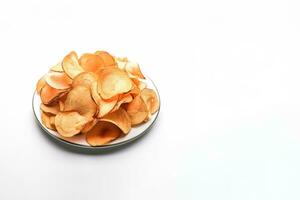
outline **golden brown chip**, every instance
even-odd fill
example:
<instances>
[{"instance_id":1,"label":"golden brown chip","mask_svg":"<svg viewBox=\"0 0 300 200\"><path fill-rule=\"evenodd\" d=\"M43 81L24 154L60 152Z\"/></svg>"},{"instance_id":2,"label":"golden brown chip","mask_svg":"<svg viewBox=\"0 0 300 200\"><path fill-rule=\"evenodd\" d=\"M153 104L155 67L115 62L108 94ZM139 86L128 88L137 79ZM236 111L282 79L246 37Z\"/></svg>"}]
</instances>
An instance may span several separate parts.
<instances>
[{"instance_id":1,"label":"golden brown chip","mask_svg":"<svg viewBox=\"0 0 300 200\"><path fill-rule=\"evenodd\" d=\"M140 69L139 65L137 63L129 61L129 62L126 63L125 70L132 75L139 78L144 79L145 79L145 78L143 74Z\"/></svg>"},{"instance_id":2,"label":"golden brown chip","mask_svg":"<svg viewBox=\"0 0 300 200\"><path fill-rule=\"evenodd\" d=\"M129 93L124 94L120 95L118 101L112 110L112 112L118 110L122 104L126 103L130 103L133 99L132 95Z\"/></svg>"},{"instance_id":3,"label":"golden brown chip","mask_svg":"<svg viewBox=\"0 0 300 200\"><path fill-rule=\"evenodd\" d=\"M95 82L97 82L97 75L91 72L83 72L76 76L73 80L72 86L74 87L79 86L84 86L90 88L92 83Z\"/></svg>"},{"instance_id":4,"label":"golden brown chip","mask_svg":"<svg viewBox=\"0 0 300 200\"><path fill-rule=\"evenodd\" d=\"M90 72L96 72L101 68L105 67L105 64L101 56L93 54L87 53L81 56L79 60L79 64L82 66L85 71Z\"/></svg>"},{"instance_id":5,"label":"golden brown chip","mask_svg":"<svg viewBox=\"0 0 300 200\"><path fill-rule=\"evenodd\" d=\"M57 64L50 68L50 71L59 72L64 72L63 68L62 67L61 63L57 63Z\"/></svg>"},{"instance_id":6,"label":"golden brown chip","mask_svg":"<svg viewBox=\"0 0 300 200\"><path fill-rule=\"evenodd\" d=\"M141 97L144 101L146 103L147 107L151 114L155 113L158 110L159 106L159 101L157 96L154 90L147 88L146 88L141 91Z\"/></svg>"},{"instance_id":7,"label":"golden brown chip","mask_svg":"<svg viewBox=\"0 0 300 200\"><path fill-rule=\"evenodd\" d=\"M114 57L107 52L103 51L97 51L96 50L95 55L98 55L104 62L104 66L107 67L115 67L116 65L116 63Z\"/></svg>"},{"instance_id":8,"label":"golden brown chip","mask_svg":"<svg viewBox=\"0 0 300 200\"><path fill-rule=\"evenodd\" d=\"M43 77L39 79L36 86L36 90L38 94L40 94L43 87L46 85L45 76L43 76Z\"/></svg>"},{"instance_id":9,"label":"golden brown chip","mask_svg":"<svg viewBox=\"0 0 300 200\"><path fill-rule=\"evenodd\" d=\"M140 95L139 95L135 97L132 102L131 102L126 106L126 110L129 116L130 116L132 126L133 125L137 125L141 123L145 120L147 119L149 111L148 112L147 106L143 100Z\"/></svg>"},{"instance_id":10,"label":"golden brown chip","mask_svg":"<svg viewBox=\"0 0 300 200\"><path fill-rule=\"evenodd\" d=\"M97 123L99 121L97 119L93 119L93 120L87 123L81 131L82 133L86 133L92 129Z\"/></svg>"},{"instance_id":11,"label":"golden brown chip","mask_svg":"<svg viewBox=\"0 0 300 200\"><path fill-rule=\"evenodd\" d=\"M122 131L115 125L109 122L107 122L101 121L103 122L98 122L91 130L86 133L86 141L92 146L99 146L104 145L118 138L122 133Z\"/></svg>"},{"instance_id":12,"label":"golden brown chip","mask_svg":"<svg viewBox=\"0 0 300 200\"><path fill-rule=\"evenodd\" d=\"M124 134L126 134L130 131L131 127L131 122L130 117L126 111L122 108L119 108L119 109L113 112L109 113L100 119L98 120L100 121L104 121L109 122L114 124L121 129Z\"/></svg>"},{"instance_id":13,"label":"golden brown chip","mask_svg":"<svg viewBox=\"0 0 300 200\"><path fill-rule=\"evenodd\" d=\"M102 70L100 74L99 73L98 86L98 92L103 99L109 99L119 94L125 93L131 90L132 88L132 82L128 76L125 72L117 68L109 68Z\"/></svg>"},{"instance_id":14,"label":"golden brown chip","mask_svg":"<svg viewBox=\"0 0 300 200\"><path fill-rule=\"evenodd\" d=\"M49 71L45 76L45 80L50 87L57 89L66 89L70 88L72 83L72 79L71 79L63 72L55 72Z\"/></svg>"},{"instance_id":15,"label":"golden brown chip","mask_svg":"<svg viewBox=\"0 0 300 200\"><path fill-rule=\"evenodd\" d=\"M58 99L58 98L66 92L66 90L59 90L51 87L47 84L45 84L45 85L42 89L40 95L42 103L47 105Z\"/></svg>"},{"instance_id":16,"label":"golden brown chip","mask_svg":"<svg viewBox=\"0 0 300 200\"><path fill-rule=\"evenodd\" d=\"M119 69L125 70L125 67L128 61L129 60L125 57L126 58L115 57L114 58Z\"/></svg>"},{"instance_id":17,"label":"golden brown chip","mask_svg":"<svg viewBox=\"0 0 300 200\"><path fill-rule=\"evenodd\" d=\"M59 109L60 111L64 111L64 101L59 100L58 102L59 104Z\"/></svg>"},{"instance_id":18,"label":"golden brown chip","mask_svg":"<svg viewBox=\"0 0 300 200\"><path fill-rule=\"evenodd\" d=\"M64 104L64 111L77 111L79 114L88 118L92 118L95 114L97 110L97 106L93 100L91 96L90 88L89 88L82 86L75 86L68 94L66 100Z\"/></svg>"},{"instance_id":19,"label":"golden brown chip","mask_svg":"<svg viewBox=\"0 0 300 200\"><path fill-rule=\"evenodd\" d=\"M51 123L52 122L51 119L52 116L48 114L44 113L46 112L41 111L41 120L44 126L45 126L49 129L54 130L56 130L55 127L56 126Z\"/></svg>"},{"instance_id":20,"label":"golden brown chip","mask_svg":"<svg viewBox=\"0 0 300 200\"><path fill-rule=\"evenodd\" d=\"M50 116L50 124L52 128L52 130L55 130L56 132L55 119L55 115L51 115L53 116Z\"/></svg>"},{"instance_id":21,"label":"golden brown chip","mask_svg":"<svg viewBox=\"0 0 300 200\"><path fill-rule=\"evenodd\" d=\"M79 74L83 72L84 72L84 70L80 65L78 61L78 58L76 52L72 51L63 59L62 64L63 69L66 74L72 79L76 77Z\"/></svg>"},{"instance_id":22,"label":"golden brown chip","mask_svg":"<svg viewBox=\"0 0 300 200\"><path fill-rule=\"evenodd\" d=\"M59 97L58 101L59 109L60 111L64 111L64 104L66 100L67 96L67 93L65 94L60 97Z\"/></svg>"},{"instance_id":23,"label":"golden brown chip","mask_svg":"<svg viewBox=\"0 0 300 200\"><path fill-rule=\"evenodd\" d=\"M55 125L58 132L61 136L67 137L71 137L79 133L90 120L91 122L91 119L83 116L78 113L79 112L72 111L70 112L60 112L56 115L55 120Z\"/></svg>"},{"instance_id":24,"label":"golden brown chip","mask_svg":"<svg viewBox=\"0 0 300 200\"><path fill-rule=\"evenodd\" d=\"M101 118L102 117L108 113L113 109L116 104L118 100L118 97L107 100L102 99L97 90L97 82L93 82L91 86L91 91L92 97L95 102L98 106L98 111L97 118Z\"/></svg>"},{"instance_id":25,"label":"golden brown chip","mask_svg":"<svg viewBox=\"0 0 300 200\"><path fill-rule=\"evenodd\" d=\"M57 103L53 105L48 105L42 104L40 105L40 109L44 112L48 114L56 115L60 111L59 106L59 104Z\"/></svg>"},{"instance_id":26,"label":"golden brown chip","mask_svg":"<svg viewBox=\"0 0 300 200\"><path fill-rule=\"evenodd\" d=\"M137 78L131 78L132 81L135 85L136 86L141 90L142 90L147 87L147 84L145 82L141 81Z\"/></svg>"}]
</instances>

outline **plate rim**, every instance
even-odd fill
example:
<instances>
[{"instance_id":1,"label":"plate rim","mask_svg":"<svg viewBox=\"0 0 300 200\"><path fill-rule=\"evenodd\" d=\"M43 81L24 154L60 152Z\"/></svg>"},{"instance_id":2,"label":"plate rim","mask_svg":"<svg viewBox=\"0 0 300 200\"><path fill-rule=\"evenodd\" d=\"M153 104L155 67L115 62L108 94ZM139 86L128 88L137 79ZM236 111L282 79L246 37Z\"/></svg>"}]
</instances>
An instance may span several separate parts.
<instances>
[{"instance_id":1,"label":"plate rim","mask_svg":"<svg viewBox=\"0 0 300 200\"><path fill-rule=\"evenodd\" d=\"M36 113L35 110L34 101L35 103L35 97L37 94L36 90L34 90L32 100L32 108L35 119L38 123L39 126L43 131L44 132L52 138L66 145L74 147L81 149L96 150L110 149L119 147L125 145L134 141L145 135L145 134L149 132L149 131L153 126L155 124L160 112L161 106L161 100L159 92L156 86L152 80L148 77L145 78L149 80L152 82L152 83L156 91L158 97L159 103L159 107L154 117L153 121L143 132L139 134L134 137L124 141L118 142L120 143L102 145L100 146L87 146L80 144L73 143L58 137L59 136L54 135L47 130L38 118Z\"/></svg>"}]
</instances>

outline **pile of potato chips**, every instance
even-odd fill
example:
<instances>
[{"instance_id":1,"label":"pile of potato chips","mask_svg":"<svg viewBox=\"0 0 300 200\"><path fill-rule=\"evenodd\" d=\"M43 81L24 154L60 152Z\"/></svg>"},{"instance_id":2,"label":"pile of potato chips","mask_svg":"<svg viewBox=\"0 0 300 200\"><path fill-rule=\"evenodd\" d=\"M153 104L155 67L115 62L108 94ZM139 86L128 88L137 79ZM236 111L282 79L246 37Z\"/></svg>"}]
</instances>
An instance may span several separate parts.
<instances>
[{"instance_id":1,"label":"pile of potato chips","mask_svg":"<svg viewBox=\"0 0 300 200\"><path fill-rule=\"evenodd\" d=\"M72 137L78 134L85 134L87 143L93 146L98 146L107 144L112 141L129 133L132 127L146 122L159 108L159 101L157 95L154 90L148 88L144 82L145 78L140 69L137 63L130 61L126 58L117 58L104 51L98 51L94 53L85 53L78 59L76 52L71 52L59 63L52 67L49 72L42 77L37 83L36 90L40 97L42 102L40 106L42 123L48 128L57 131L62 137Z\"/></svg>"}]
</instances>

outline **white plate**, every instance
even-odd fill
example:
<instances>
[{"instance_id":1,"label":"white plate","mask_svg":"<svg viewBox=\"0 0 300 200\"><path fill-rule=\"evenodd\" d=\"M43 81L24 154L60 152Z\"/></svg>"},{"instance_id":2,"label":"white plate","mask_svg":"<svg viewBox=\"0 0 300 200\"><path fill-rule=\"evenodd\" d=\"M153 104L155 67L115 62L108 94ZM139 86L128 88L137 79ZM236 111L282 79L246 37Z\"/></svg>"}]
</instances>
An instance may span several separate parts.
<instances>
[{"instance_id":1,"label":"white plate","mask_svg":"<svg viewBox=\"0 0 300 200\"><path fill-rule=\"evenodd\" d=\"M109 144L95 147L90 146L86 141L85 139L85 135L84 134L80 134L75 136L71 138L66 138L61 136L55 131L49 129L42 124L41 119L41 113L40 108L41 100L39 95L35 92L34 91L33 102L32 100L33 111L39 125L46 133L58 141L62 142L66 145L74 147L81 149L109 149L122 146L139 138L146 133L151 127L154 123L159 113L159 110L151 116L150 120L140 125L133 127L132 128L128 134L115 140L110 143ZM159 93L152 80L147 77L146 76L146 80L147 88L153 89L156 93L160 101Z\"/></svg>"}]
</instances>

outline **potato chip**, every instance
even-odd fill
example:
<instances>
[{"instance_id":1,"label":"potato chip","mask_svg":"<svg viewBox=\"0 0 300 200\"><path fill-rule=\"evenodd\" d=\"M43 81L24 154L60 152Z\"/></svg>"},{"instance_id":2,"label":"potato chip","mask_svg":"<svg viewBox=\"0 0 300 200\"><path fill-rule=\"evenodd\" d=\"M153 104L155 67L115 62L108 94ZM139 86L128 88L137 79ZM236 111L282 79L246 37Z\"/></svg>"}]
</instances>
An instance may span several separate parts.
<instances>
[{"instance_id":1,"label":"potato chip","mask_svg":"<svg viewBox=\"0 0 300 200\"><path fill-rule=\"evenodd\" d=\"M58 131L56 129L55 123L55 119L56 115L51 115L50 118L50 123L52 130Z\"/></svg>"},{"instance_id":2,"label":"potato chip","mask_svg":"<svg viewBox=\"0 0 300 200\"><path fill-rule=\"evenodd\" d=\"M131 78L132 82L141 90L142 90L147 87L147 84L142 81L141 81L137 78Z\"/></svg>"},{"instance_id":3,"label":"potato chip","mask_svg":"<svg viewBox=\"0 0 300 200\"><path fill-rule=\"evenodd\" d=\"M43 76L43 77L39 79L36 85L36 90L38 94L40 94L43 87L46 85L45 76Z\"/></svg>"},{"instance_id":4,"label":"potato chip","mask_svg":"<svg viewBox=\"0 0 300 200\"><path fill-rule=\"evenodd\" d=\"M101 68L105 67L105 64L102 58L98 55L87 53L81 56L79 60L79 64L82 66L85 71L90 72L96 72Z\"/></svg>"},{"instance_id":5,"label":"potato chip","mask_svg":"<svg viewBox=\"0 0 300 200\"><path fill-rule=\"evenodd\" d=\"M92 118L95 114L97 110L97 106L93 100L91 96L90 88L89 88L82 86L75 86L68 94L66 100L64 104L64 111L77 111L79 114L88 118Z\"/></svg>"},{"instance_id":6,"label":"potato chip","mask_svg":"<svg viewBox=\"0 0 300 200\"><path fill-rule=\"evenodd\" d=\"M107 52L103 51L96 51L95 54L96 55L100 56L101 58L104 62L104 66L107 67L116 67L116 63L114 57Z\"/></svg>"},{"instance_id":7,"label":"potato chip","mask_svg":"<svg viewBox=\"0 0 300 200\"><path fill-rule=\"evenodd\" d=\"M143 122L147 117L149 112L147 108L147 106L143 100L140 95L139 95L135 97L132 102L131 102L126 106L126 110L129 116L130 116L132 126L133 125L137 125Z\"/></svg>"},{"instance_id":8,"label":"potato chip","mask_svg":"<svg viewBox=\"0 0 300 200\"><path fill-rule=\"evenodd\" d=\"M51 122L51 115L44 113L46 112L41 112L41 120L44 126L45 126L49 129L54 130L56 130L55 125L54 126Z\"/></svg>"},{"instance_id":9,"label":"potato chip","mask_svg":"<svg viewBox=\"0 0 300 200\"><path fill-rule=\"evenodd\" d=\"M131 127L131 121L129 116L126 111L122 108L119 108L119 109L113 112L109 113L102 118L98 120L100 121L104 121L109 122L114 124L121 129L124 134L126 134L130 131Z\"/></svg>"},{"instance_id":10,"label":"potato chip","mask_svg":"<svg viewBox=\"0 0 300 200\"><path fill-rule=\"evenodd\" d=\"M132 95L129 93L124 94L120 95L118 101L112 110L112 112L113 112L119 109L122 104L126 103L130 103L133 99Z\"/></svg>"},{"instance_id":11,"label":"potato chip","mask_svg":"<svg viewBox=\"0 0 300 200\"><path fill-rule=\"evenodd\" d=\"M99 73L98 86L98 92L103 99L109 99L119 94L125 93L132 89L132 82L128 76L125 72L117 68L108 68L103 70L102 70L100 74Z\"/></svg>"},{"instance_id":12,"label":"potato chip","mask_svg":"<svg viewBox=\"0 0 300 200\"><path fill-rule=\"evenodd\" d=\"M154 90L147 88L146 88L141 91L141 97L144 101L146 103L147 107L151 114L155 113L158 110L159 106L159 101L157 96Z\"/></svg>"},{"instance_id":13,"label":"potato chip","mask_svg":"<svg viewBox=\"0 0 300 200\"><path fill-rule=\"evenodd\" d=\"M65 73L61 72L55 72L49 71L45 76L45 80L47 84L53 88L58 89L66 89L70 88L72 83L72 79L69 78Z\"/></svg>"},{"instance_id":14,"label":"potato chip","mask_svg":"<svg viewBox=\"0 0 300 200\"><path fill-rule=\"evenodd\" d=\"M98 120L97 119L93 119L93 120L87 123L81 131L82 133L86 133L92 129L98 122Z\"/></svg>"},{"instance_id":15,"label":"potato chip","mask_svg":"<svg viewBox=\"0 0 300 200\"><path fill-rule=\"evenodd\" d=\"M115 125L109 122L107 122L101 121L103 122L98 122L91 130L86 133L86 141L92 146L99 146L104 145L116 139L121 135L122 135L122 131Z\"/></svg>"},{"instance_id":16,"label":"potato chip","mask_svg":"<svg viewBox=\"0 0 300 200\"><path fill-rule=\"evenodd\" d=\"M102 99L97 90L97 82L93 82L91 86L91 91L92 97L95 102L98 106L98 109L97 118L101 118L102 117L111 111L114 107L118 101L118 96L114 98L107 100Z\"/></svg>"},{"instance_id":17,"label":"potato chip","mask_svg":"<svg viewBox=\"0 0 300 200\"><path fill-rule=\"evenodd\" d=\"M53 102L54 101L66 92L68 91L64 90L59 90L51 87L47 84L45 84L45 85L42 89L40 95L42 103L47 105Z\"/></svg>"},{"instance_id":18,"label":"potato chip","mask_svg":"<svg viewBox=\"0 0 300 200\"><path fill-rule=\"evenodd\" d=\"M76 52L72 51L63 59L62 64L63 69L66 74L72 79L76 77L79 74L83 72L84 72L84 70L80 65L78 61L78 58Z\"/></svg>"},{"instance_id":19,"label":"potato chip","mask_svg":"<svg viewBox=\"0 0 300 200\"><path fill-rule=\"evenodd\" d=\"M126 58L115 57L114 58L119 69L125 70L125 67L128 61L129 60L125 57Z\"/></svg>"},{"instance_id":20,"label":"potato chip","mask_svg":"<svg viewBox=\"0 0 300 200\"><path fill-rule=\"evenodd\" d=\"M59 109L60 111L64 111L64 101L59 100L58 102L59 104Z\"/></svg>"},{"instance_id":21,"label":"potato chip","mask_svg":"<svg viewBox=\"0 0 300 200\"><path fill-rule=\"evenodd\" d=\"M67 96L67 93L59 97L58 101L59 109L60 111L64 111L64 104L66 100Z\"/></svg>"},{"instance_id":22,"label":"potato chip","mask_svg":"<svg viewBox=\"0 0 300 200\"><path fill-rule=\"evenodd\" d=\"M76 76L73 80L72 86L74 87L79 86L84 86L88 88L90 88L92 83L95 82L97 82L97 75L91 72L83 72Z\"/></svg>"},{"instance_id":23,"label":"potato chip","mask_svg":"<svg viewBox=\"0 0 300 200\"><path fill-rule=\"evenodd\" d=\"M55 120L55 125L58 132L61 136L67 137L71 137L79 133L90 120L91 122L91 119L83 116L78 113L79 112L72 111L70 112L60 112L56 115Z\"/></svg>"},{"instance_id":24,"label":"potato chip","mask_svg":"<svg viewBox=\"0 0 300 200\"><path fill-rule=\"evenodd\" d=\"M57 103L53 105L48 105L42 104L40 105L40 109L44 112L48 114L56 115L60 111L59 104Z\"/></svg>"},{"instance_id":25,"label":"potato chip","mask_svg":"<svg viewBox=\"0 0 300 200\"><path fill-rule=\"evenodd\" d=\"M50 71L59 72L64 72L64 71L60 62L58 63L52 67L51 66Z\"/></svg>"},{"instance_id":26,"label":"potato chip","mask_svg":"<svg viewBox=\"0 0 300 200\"><path fill-rule=\"evenodd\" d=\"M142 73L138 64L134 62L129 61L129 62L126 63L125 70L132 75L139 78L144 79L145 79L144 75Z\"/></svg>"}]
</instances>

